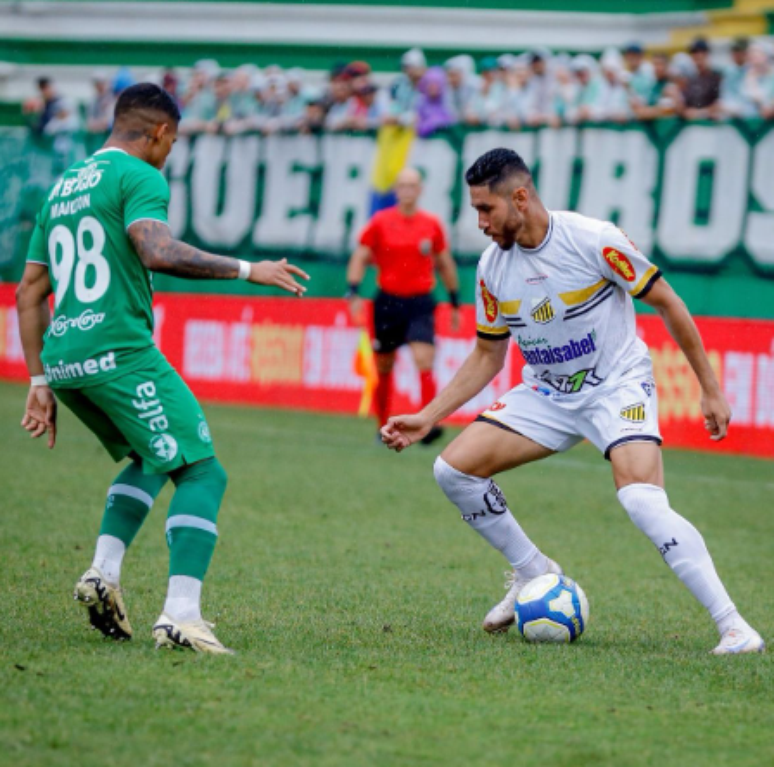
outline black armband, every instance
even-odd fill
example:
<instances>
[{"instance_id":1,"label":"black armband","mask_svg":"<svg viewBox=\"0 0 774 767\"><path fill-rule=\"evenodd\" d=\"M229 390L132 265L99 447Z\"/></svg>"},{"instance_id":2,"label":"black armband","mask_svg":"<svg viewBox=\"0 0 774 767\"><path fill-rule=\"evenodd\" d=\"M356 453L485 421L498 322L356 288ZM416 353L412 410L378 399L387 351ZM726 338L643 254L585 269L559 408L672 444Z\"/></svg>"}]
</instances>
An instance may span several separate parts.
<instances>
[{"instance_id":1,"label":"black armband","mask_svg":"<svg viewBox=\"0 0 774 767\"><path fill-rule=\"evenodd\" d=\"M360 284L353 282L348 284L348 288L345 297L347 298L351 298L359 295Z\"/></svg>"},{"instance_id":2,"label":"black armband","mask_svg":"<svg viewBox=\"0 0 774 767\"><path fill-rule=\"evenodd\" d=\"M450 290L448 293L450 305L454 308L459 308L460 304L459 299L459 295L458 291L454 290Z\"/></svg>"}]
</instances>

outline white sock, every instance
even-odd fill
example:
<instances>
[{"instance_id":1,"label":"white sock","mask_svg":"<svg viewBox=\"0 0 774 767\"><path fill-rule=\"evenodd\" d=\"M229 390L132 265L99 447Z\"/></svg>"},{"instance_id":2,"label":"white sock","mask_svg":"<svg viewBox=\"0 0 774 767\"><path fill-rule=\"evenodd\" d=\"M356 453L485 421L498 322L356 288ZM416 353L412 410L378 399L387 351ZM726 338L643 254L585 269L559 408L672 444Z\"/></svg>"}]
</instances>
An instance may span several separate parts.
<instances>
[{"instance_id":1,"label":"white sock","mask_svg":"<svg viewBox=\"0 0 774 767\"><path fill-rule=\"evenodd\" d=\"M638 483L625 486L618 491L619 501L637 527L646 534L658 549L665 561L699 602L706 608L717 625L721 634L730 628L743 628L748 626L740 616L718 576L702 536L693 525L670 508L667 495L663 489L654 485Z\"/></svg>"},{"instance_id":2,"label":"white sock","mask_svg":"<svg viewBox=\"0 0 774 767\"><path fill-rule=\"evenodd\" d=\"M521 577L532 578L547 572L548 560L527 536L508 508L501 490L493 480L465 474L452 467L440 456L435 462L434 471L436 480L448 499L458 507L464 520L494 548L499 550Z\"/></svg>"},{"instance_id":3,"label":"white sock","mask_svg":"<svg viewBox=\"0 0 774 767\"><path fill-rule=\"evenodd\" d=\"M123 541L113 536L107 535L100 535L97 541L95 553L92 566L100 570L107 582L113 586L118 586L120 582L120 576L122 563L126 550L126 546Z\"/></svg>"},{"instance_id":4,"label":"white sock","mask_svg":"<svg viewBox=\"0 0 774 767\"><path fill-rule=\"evenodd\" d=\"M180 621L187 622L201 620L201 611L200 606L202 585L202 581L192 577L179 575L170 577L167 595L163 612Z\"/></svg>"}]
</instances>

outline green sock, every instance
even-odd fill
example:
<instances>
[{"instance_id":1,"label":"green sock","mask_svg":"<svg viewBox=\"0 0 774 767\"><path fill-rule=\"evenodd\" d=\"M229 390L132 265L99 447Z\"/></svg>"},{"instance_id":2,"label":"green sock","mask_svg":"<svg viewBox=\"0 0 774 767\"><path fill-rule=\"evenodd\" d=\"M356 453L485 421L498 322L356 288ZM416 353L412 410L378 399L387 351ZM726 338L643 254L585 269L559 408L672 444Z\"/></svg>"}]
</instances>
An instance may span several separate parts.
<instances>
[{"instance_id":1,"label":"green sock","mask_svg":"<svg viewBox=\"0 0 774 767\"><path fill-rule=\"evenodd\" d=\"M170 551L169 576L187 576L202 581L208 569L217 540L216 521L221 501L226 489L227 475L215 457L185 467L171 474L177 488L170 505L166 528L166 536Z\"/></svg>"},{"instance_id":2,"label":"green sock","mask_svg":"<svg viewBox=\"0 0 774 767\"><path fill-rule=\"evenodd\" d=\"M115 479L108 492L108 496L99 534L112 536L122 541L128 549L146 518L155 499L167 481L167 475L145 475L139 462L132 461Z\"/></svg>"}]
</instances>

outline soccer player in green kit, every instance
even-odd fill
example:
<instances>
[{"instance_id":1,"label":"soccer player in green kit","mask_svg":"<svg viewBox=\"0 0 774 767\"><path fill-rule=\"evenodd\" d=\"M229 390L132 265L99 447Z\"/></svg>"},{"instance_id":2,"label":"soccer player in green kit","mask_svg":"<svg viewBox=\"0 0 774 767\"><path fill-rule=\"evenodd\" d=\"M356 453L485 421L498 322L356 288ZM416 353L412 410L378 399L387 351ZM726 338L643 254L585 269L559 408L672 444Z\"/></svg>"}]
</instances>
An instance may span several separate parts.
<instances>
[{"instance_id":1,"label":"soccer player in green kit","mask_svg":"<svg viewBox=\"0 0 774 767\"><path fill-rule=\"evenodd\" d=\"M176 488L168 513L166 536L170 551L169 585L164 608L152 631L158 647L181 647L208 653L229 653L200 614L201 587L217 540L216 519L228 478L215 455L205 416L190 390L153 343L152 270L190 279L242 279L257 284L278 286L300 297L306 291L295 277L309 279L303 271L283 260L252 263L206 253L174 239L166 223L170 189L160 171L175 142L180 113L171 96L154 84L142 83L125 89L117 101L113 130L103 149L67 170L53 188L39 213L31 241L26 268L17 292L20 333L31 382L22 424L34 438L48 433L48 447L55 447L58 398L95 434L114 460L130 459L110 487L93 563L75 585L75 598L87 607L91 625L112 639L131 639L132 633L119 585L122 559L168 478ZM54 318L49 313L49 294L54 293Z\"/></svg>"}]
</instances>

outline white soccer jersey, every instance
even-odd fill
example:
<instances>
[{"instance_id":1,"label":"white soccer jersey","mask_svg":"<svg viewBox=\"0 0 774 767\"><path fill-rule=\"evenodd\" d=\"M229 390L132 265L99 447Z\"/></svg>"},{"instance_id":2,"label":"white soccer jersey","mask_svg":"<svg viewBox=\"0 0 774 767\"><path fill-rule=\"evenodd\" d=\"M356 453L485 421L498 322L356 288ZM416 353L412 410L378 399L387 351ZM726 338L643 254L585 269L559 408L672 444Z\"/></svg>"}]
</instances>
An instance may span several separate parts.
<instances>
[{"instance_id":1,"label":"white soccer jersey","mask_svg":"<svg viewBox=\"0 0 774 767\"><path fill-rule=\"evenodd\" d=\"M527 363L523 370L523 383L567 406L580 405L599 387L616 382L635 369L651 368L647 347L637 336L632 298L645 296L661 273L614 224L569 212L551 212L548 231L543 242L533 250L515 246L506 252L493 243L481 256L477 276L477 328L479 336L486 339L501 339L510 334L519 346Z\"/></svg>"}]
</instances>

